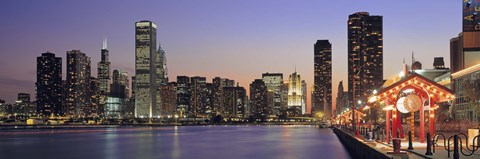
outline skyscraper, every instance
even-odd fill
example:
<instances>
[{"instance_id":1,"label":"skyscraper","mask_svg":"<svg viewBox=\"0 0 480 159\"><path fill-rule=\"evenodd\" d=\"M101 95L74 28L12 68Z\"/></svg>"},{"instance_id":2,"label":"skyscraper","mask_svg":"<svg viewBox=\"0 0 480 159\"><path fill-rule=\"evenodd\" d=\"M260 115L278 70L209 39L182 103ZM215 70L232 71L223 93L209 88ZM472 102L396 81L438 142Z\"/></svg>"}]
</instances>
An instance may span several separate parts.
<instances>
[{"instance_id":1,"label":"skyscraper","mask_svg":"<svg viewBox=\"0 0 480 159\"><path fill-rule=\"evenodd\" d=\"M372 94L374 89L378 89L383 83L383 16L372 16L367 12L358 12L349 16L348 23L348 92L352 94L351 102L360 100L364 102L368 96Z\"/></svg>"},{"instance_id":2,"label":"skyscraper","mask_svg":"<svg viewBox=\"0 0 480 159\"><path fill-rule=\"evenodd\" d=\"M206 105L207 92L206 81L206 77L203 77L195 76L190 78L191 80L191 89L190 87L191 93L191 111L193 116L196 117L206 117L206 112L208 111Z\"/></svg>"},{"instance_id":3,"label":"skyscraper","mask_svg":"<svg viewBox=\"0 0 480 159\"><path fill-rule=\"evenodd\" d=\"M302 115L302 106L305 106L305 102L303 96L304 90L302 90L302 85L301 80L302 82L300 75L295 72L289 76L288 87L288 107L287 111L288 116L298 116Z\"/></svg>"},{"instance_id":4,"label":"skyscraper","mask_svg":"<svg viewBox=\"0 0 480 159\"><path fill-rule=\"evenodd\" d=\"M177 76L177 87L176 91L177 97L177 106L176 110L178 115L181 117L187 116L192 114L190 102L191 98L191 94L190 85L191 85L190 81L190 77L186 76Z\"/></svg>"},{"instance_id":5,"label":"skyscraper","mask_svg":"<svg viewBox=\"0 0 480 159\"><path fill-rule=\"evenodd\" d=\"M36 96L37 110L38 114L44 116L57 115L63 115L63 105L62 98L63 94L62 77L62 61L61 57L55 57L55 54L47 52L38 57L37 58L37 79L35 84L36 86Z\"/></svg>"},{"instance_id":6,"label":"skyscraper","mask_svg":"<svg viewBox=\"0 0 480 159\"><path fill-rule=\"evenodd\" d=\"M323 112L323 114L326 107L327 109L332 102L332 55L331 57L332 52L332 48L331 43L327 40L318 40L314 45L314 83L312 97L312 113Z\"/></svg>"},{"instance_id":7,"label":"skyscraper","mask_svg":"<svg viewBox=\"0 0 480 159\"><path fill-rule=\"evenodd\" d=\"M246 90L242 87L225 87L223 88L224 96L225 116L228 117L236 117L240 118L245 117L246 112L245 112L247 104Z\"/></svg>"},{"instance_id":8,"label":"skyscraper","mask_svg":"<svg viewBox=\"0 0 480 159\"><path fill-rule=\"evenodd\" d=\"M165 114L161 114L163 108L161 108L163 102L162 100L163 98L161 97L162 93L160 93L162 85L168 83L168 77L167 73L165 52L160 45L159 43L158 49L156 52L156 84L157 88L156 99L156 107L154 108L154 112L158 112L157 113L158 116L163 115Z\"/></svg>"},{"instance_id":9,"label":"skyscraper","mask_svg":"<svg viewBox=\"0 0 480 159\"><path fill-rule=\"evenodd\" d=\"M307 85L304 79L303 81L302 79L301 83L302 99L303 100L301 108L302 108L301 114L303 114L301 115L307 114Z\"/></svg>"},{"instance_id":10,"label":"skyscraper","mask_svg":"<svg viewBox=\"0 0 480 159\"><path fill-rule=\"evenodd\" d=\"M169 117L167 116L173 117L179 114L175 114L176 110L176 102L177 97L176 90L176 83L174 82L171 82L167 83L163 83L160 88L161 88L160 91L161 95L160 95L162 103L161 102L162 105L160 106L161 110L161 115Z\"/></svg>"},{"instance_id":11,"label":"skyscraper","mask_svg":"<svg viewBox=\"0 0 480 159\"><path fill-rule=\"evenodd\" d=\"M140 21L135 23L135 90L135 117L140 118L151 118L159 115L159 107L157 110L157 91L158 93L157 80L158 75L157 72L157 53L156 48L157 41L156 35L157 25L150 21Z\"/></svg>"},{"instance_id":12,"label":"skyscraper","mask_svg":"<svg viewBox=\"0 0 480 159\"><path fill-rule=\"evenodd\" d=\"M156 58L157 64L157 79L158 83L168 83L168 76L167 61L165 52L161 46L159 44L157 52L157 60Z\"/></svg>"},{"instance_id":13,"label":"skyscraper","mask_svg":"<svg viewBox=\"0 0 480 159\"><path fill-rule=\"evenodd\" d=\"M224 78L216 77L212 79L212 85L213 107L213 111L214 115L220 115L224 116L225 111L224 107L223 90L224 87L233 87L235 82L233 81L235 80L230 80L226 78Z\"/></svg>"},{"instance_id":14,"label":"skyscraper","mask_svg":"<svg viewBox=\"0 0 480 159\"><path fill-rule=\"evenodd\" d=\"M85 110L89 110L90 104L90 98L89 94L91 73L90 58L83 53L79 50L72 50L67 52L67 66L66 89L66 114L70 116L78 117L90 115Z\"/></svg>"},{"instance_id":15,"label":"skyscraper","mask_svg":"<svg viewBox=\"0 0 480 159\"><path fill-rule=\"evenodd\" d=\"M100 90L100 83L99 79L92 77L90 77L90 87L88 90L89 98L90 102L90 106L87 107L84 111L87 116L93 116L97 117L99 116L103 116L104 112L104 105L100 106L100 95L101 97Z\"/></svg>"},{"instance_id":16,"label":"skyscraper","mask_svg":"<svg viewBox=\"0 0 480 159\"><path fill-rule=\"evenodd\" d=\"M99 90L100 94L99 99L99 111L102 112L104 108L105 104L106 101L110 91L110 68L109 55L109 51L107 48L107 43L106 39L104 39L103 44L103 46L101 50L101 60L98 64L98 69L97 74L99 82Z\"/></svg>"},{"instance_id":17,"label":"skyscraper","mask_svg":"<svg viewBox=\"0 0 480 159\"><path fill-rule=\"evenodd\" d=\"M269 72L262 74L262 78L264 82L267 87L268 91L272 92L273 94L273 110L271 111L274 115L278 116L281 115L281 86L283 83L283 74L281 73L267 73Z\"/></svg>"},{"instance_id":18,"label":"skyscraper","mask_svg":"<svg viewBox=\"0 0 480 159\"><path fill-rule=\"evenodd\" d=\"M263 118L267 117L270 113L271 109L268 108L267 100L267 96L268 90L263 80L261 79L255 79L250 85L250 104L251 110L250 114L257 118Z\"/></svg>"}]
</instances>

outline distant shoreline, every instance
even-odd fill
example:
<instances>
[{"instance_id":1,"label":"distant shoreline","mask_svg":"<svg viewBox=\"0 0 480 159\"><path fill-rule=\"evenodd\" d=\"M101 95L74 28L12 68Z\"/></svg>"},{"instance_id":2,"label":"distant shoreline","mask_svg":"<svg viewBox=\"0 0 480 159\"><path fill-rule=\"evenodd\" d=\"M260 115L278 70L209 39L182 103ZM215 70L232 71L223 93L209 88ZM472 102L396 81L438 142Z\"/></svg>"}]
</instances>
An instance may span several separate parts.
<instances>
[{"instance_id":1,"label":"distant shoreline","mask_svg":"<svg viewBox=\"0 0 480 159\"><path fill-rule=\"evenodd\" d=\"M0 130L7 130L30 129L87 129L108 128L115 128L138 127L159 127L182 126L210 126L243 125L315 125L317 124L307 123L230 123L208 124L161 124L157 123L159 124L120 124L100 125L86 124L82 125L82 124L60 125L0 125Z\"/></svg>"}]
</instances>

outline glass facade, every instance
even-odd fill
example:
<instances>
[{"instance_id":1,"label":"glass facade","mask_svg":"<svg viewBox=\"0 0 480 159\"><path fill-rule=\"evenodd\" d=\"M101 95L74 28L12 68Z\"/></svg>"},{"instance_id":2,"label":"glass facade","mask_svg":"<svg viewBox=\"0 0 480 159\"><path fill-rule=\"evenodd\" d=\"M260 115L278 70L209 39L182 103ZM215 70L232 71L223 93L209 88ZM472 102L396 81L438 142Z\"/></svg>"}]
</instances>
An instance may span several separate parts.
<instances>
[{"instance_id":1,"label":"glass facade","mask_svg":"<svg viewBox=\"0 0 480 159\"><path fill-rule=\"evenodd\" d=\"M480 99L478 95L480 92L480 66L478 63L477 65L470 67L456 73L452 74L452 77L454 81L455 99L454 108L453 108L456 119L460 120L479 121L480 119Z\"/></svg>"}]
</instances>

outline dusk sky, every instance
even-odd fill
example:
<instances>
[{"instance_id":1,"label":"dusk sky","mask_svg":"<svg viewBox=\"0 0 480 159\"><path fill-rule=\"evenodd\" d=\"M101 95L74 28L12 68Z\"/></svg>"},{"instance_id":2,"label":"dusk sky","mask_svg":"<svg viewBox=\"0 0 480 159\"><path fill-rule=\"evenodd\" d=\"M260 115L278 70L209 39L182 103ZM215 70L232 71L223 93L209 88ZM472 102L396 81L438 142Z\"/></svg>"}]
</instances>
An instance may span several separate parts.
<instances>
[{"instance_id":1,"label":"dusk sky","mask_svg":"<svg viewBox=\"0 0 480 159\"><path fill-rule=\"evenodd\" d=\"M66 50L79 49L92 59L92 76L97 77L97 65L99 61L103 38L107 36L110 53L111 68L127 70L130 76L134 71L134 22L142 20L150 20L158 24L157 39L166 52L170 82L176 80L176 75L205 76L211 83L211 78L218 76L235 80L248 90L249 84L266 72L279 72L284 74L284 80L288 80L288 76L296 70L308 84L308 93L313 83L313 44L319 39L329 39L333 47L333 93L335 98L339 81L343 79L346 90L347 64L347 17L352 13L364 11L383 16L384 46L384 79L396 74L401 70L403 58L410 64L411 52L415 51L415 58L423 63L424 68L432 68L433 57L445 57L446 66L449 67L449 40L461 33L461 0L418 1L414 0L401 1L379 0L210 0L171 0L133 1L129 0L81 1L47 0L41 1L19 0L8 0L0 2L0 54L0 98L10 103L15 101L17 93L25 92L35 96L36 64L36 57L47 51L53 52L64 60L62 68L65 72Z\"/></svg>"}]
</instances>

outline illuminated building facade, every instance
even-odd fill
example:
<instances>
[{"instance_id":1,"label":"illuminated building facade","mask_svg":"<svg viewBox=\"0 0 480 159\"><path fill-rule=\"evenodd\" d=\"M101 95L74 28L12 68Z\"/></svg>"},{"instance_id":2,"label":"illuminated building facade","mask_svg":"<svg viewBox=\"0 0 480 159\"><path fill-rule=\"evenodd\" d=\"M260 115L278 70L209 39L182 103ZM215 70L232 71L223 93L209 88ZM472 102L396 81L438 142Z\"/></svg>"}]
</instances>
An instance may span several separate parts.
<instances>
[{"instance_id":1,"label":"illuminated building facade","mask_svg":"<svg viewBox=\"0 0 480 159\"><path fill-rule=\"evenodd\" d=\"M471 1L462 1L463 19L462 17L463 25L463 32L459 34L459 36L450 40L450 51L452 74L451 73L452 83L452 88L455 93L455 101L453 107L454 112L453 113L455 118L458 120L480 121L479 111L480 112L478 100L478 94L480 94L480 38L480 20L477 14L480 10L480 1Z\"/></svg>"},{"instance_id":2,"label":"illuminated building facade","mask_svg":"<svg viewBox=\"0 0 480 159\"><path fill-rule=\"evenodd\" d=\"M366 12L358 12L349 16L348 23L348 92L352 94L351 102L360 100L365 101L368 96L372 94L374 89L379 88L383 83L383 16L373 16Z\"/></svg>"},{"instance_id":3,"label":"illuminated building facade","mask_svg":"<svg viewBox=\"0 0 480 159\"><path fill-rule=\"evenodd\" d=\"M211 108L207 107L207 94L206 77L203 77L195 76L190 78L191 80L191 89L190 87L191 93L191 109L189 112L195 117L205 117L209 116L205 113L208 111L211 111Z\"/></svg>"},{"instance_id":4,"label":"illuminated building facade","mask_svg":"<svg viewBox=\"0 0 480 159\"><path fill-rule=\"evenodd\" d=\"M185 117L188 115L192 114L191 109L190 101L191 99L191 94L190 85L191 85L190 81L190 77L186 76L177 76L177 87L176 91L177 97L177 112L179 115L179 117Z\"/></svg>"},{"instance_id":5,"label":"illuminated building facade","mask_svg":"<svg viewBox=\"0 0 480 159\"><path fill-rule=\"evenodd\" d=\"M110 84L110 92L106 103L105 110L105 116L109 118L123 118L126 112L126 104L128 97L127 87L128 83L128 77L126 77L126 72L118 71L120 70L114 70L112 76L112 84Z\"/></svg>"},{"instance_id":6,"label":"illuminated building facade","mask_svg":"<svg viewBox=\"0 0 480 159\"><path fill-rule=\"evenodd\" d=\"M36 95L37 111L39 115L46 116L51 116L52 114L56 116L63 115L63 96L62 73L62 61L61 57L55 57L55 54L47 52L38 57L37 58L37 79L35 84L36 86Z\"/></svg>"},{"instance_id":7,"label":"illuminated building facade","mask_svg":"<svg viewBox=\"0 0 480 159\"><path fill-rule=\"evenodd\" d=\"M314 45L314 82L312 98L312 113L323 112L325 108L329 107L324 105L326 104L324 103L331 104L332 102L332 47L331 43L327 40L318 40Z\"/></svg>"},{"instance_id":8,"label":"illuminated building facade","mask_svg":"<svg viewBox=\"0 0 480 159\"><path fill-rule=\"evenodd\" d=\"M176 104L177 100L176 87L176 83L174 82L170 82L168 83L163 83L160 88L160 90L161 96L160 94L161 100L162 102L160 107L162 116L168 116L172 117L175 115L179 115L177 114L176 113Z\"/></svg>"},{"instance_id":9,"label":"illuminated building facade","mask_svg":"<svg viewBox=\"0 0 480 159\"><path fill-rule=\"evenodd\" d=\"M305 90L301 90L303 89L301 78L300 75L295 72L289 76L288 89L288 107L287 112L288 116L299 116L303 114L302 111L305 108L301 108L305 106L304 96L303 94Z\"/></svg>"},{"instance_id":10,"label":"illuminated building facade","mask_svg":"<svg viewBox=\"0 0 480 159\"><path fill-rule=\"evenodd\" d=\"M273 97L272 110L273 115L280 116L281 114L281 105L282 101L281 94L281 86L283 83L283 74L281 73L265 73L261 75L264 82L267 87L268 91L273 93Z\"/></svg>"},{"instance_id":11,"label":"illuminated building facade","mask_svg":"<svg viewBox=\"0 0 480 159\"><path fill-rule=\"evenodd\" d=\"M157 91L158 93L157 80L158 75L157 72L157 46L156 48L157 40L156 34L157 30L157 25L150 21L140 21L135 23L135 90L135 118L149 118L158 117L160 114L160 110L157 101Z\"/></svg>"},{"instance_id":12,"label":"illuminated building facade","mask_svg":"<svg viewBox=\"0 0 480 159\"><path fill-rule=\"evenodd\" d=\"M105 107L105 103L108 97L110 90L109 91L110 85L110 68L109 55L109 51L107 48L107 43L106 38L103 42L103 45L101 51L101 60L98 64L98 68L97 75L99 82L99 89L100 93L99 102L99 108L98 110L100 111L99 115L103 115L103 108Z\"/></svg>"},{"instance_id":13,"label":"illuminated building facade","mask_svg":"<svg viewBox=\"0 0 480 159\"><path fill-rule=\"evenodd\" d=\"M89 95L91 71L90 58L83 53L79 50L72 50L67 52L67 67L66 74L67 72L66 81L66 109L65 113L72 117L80 117L89 115L90 99Z\"/></svg>"}]
</instances>

